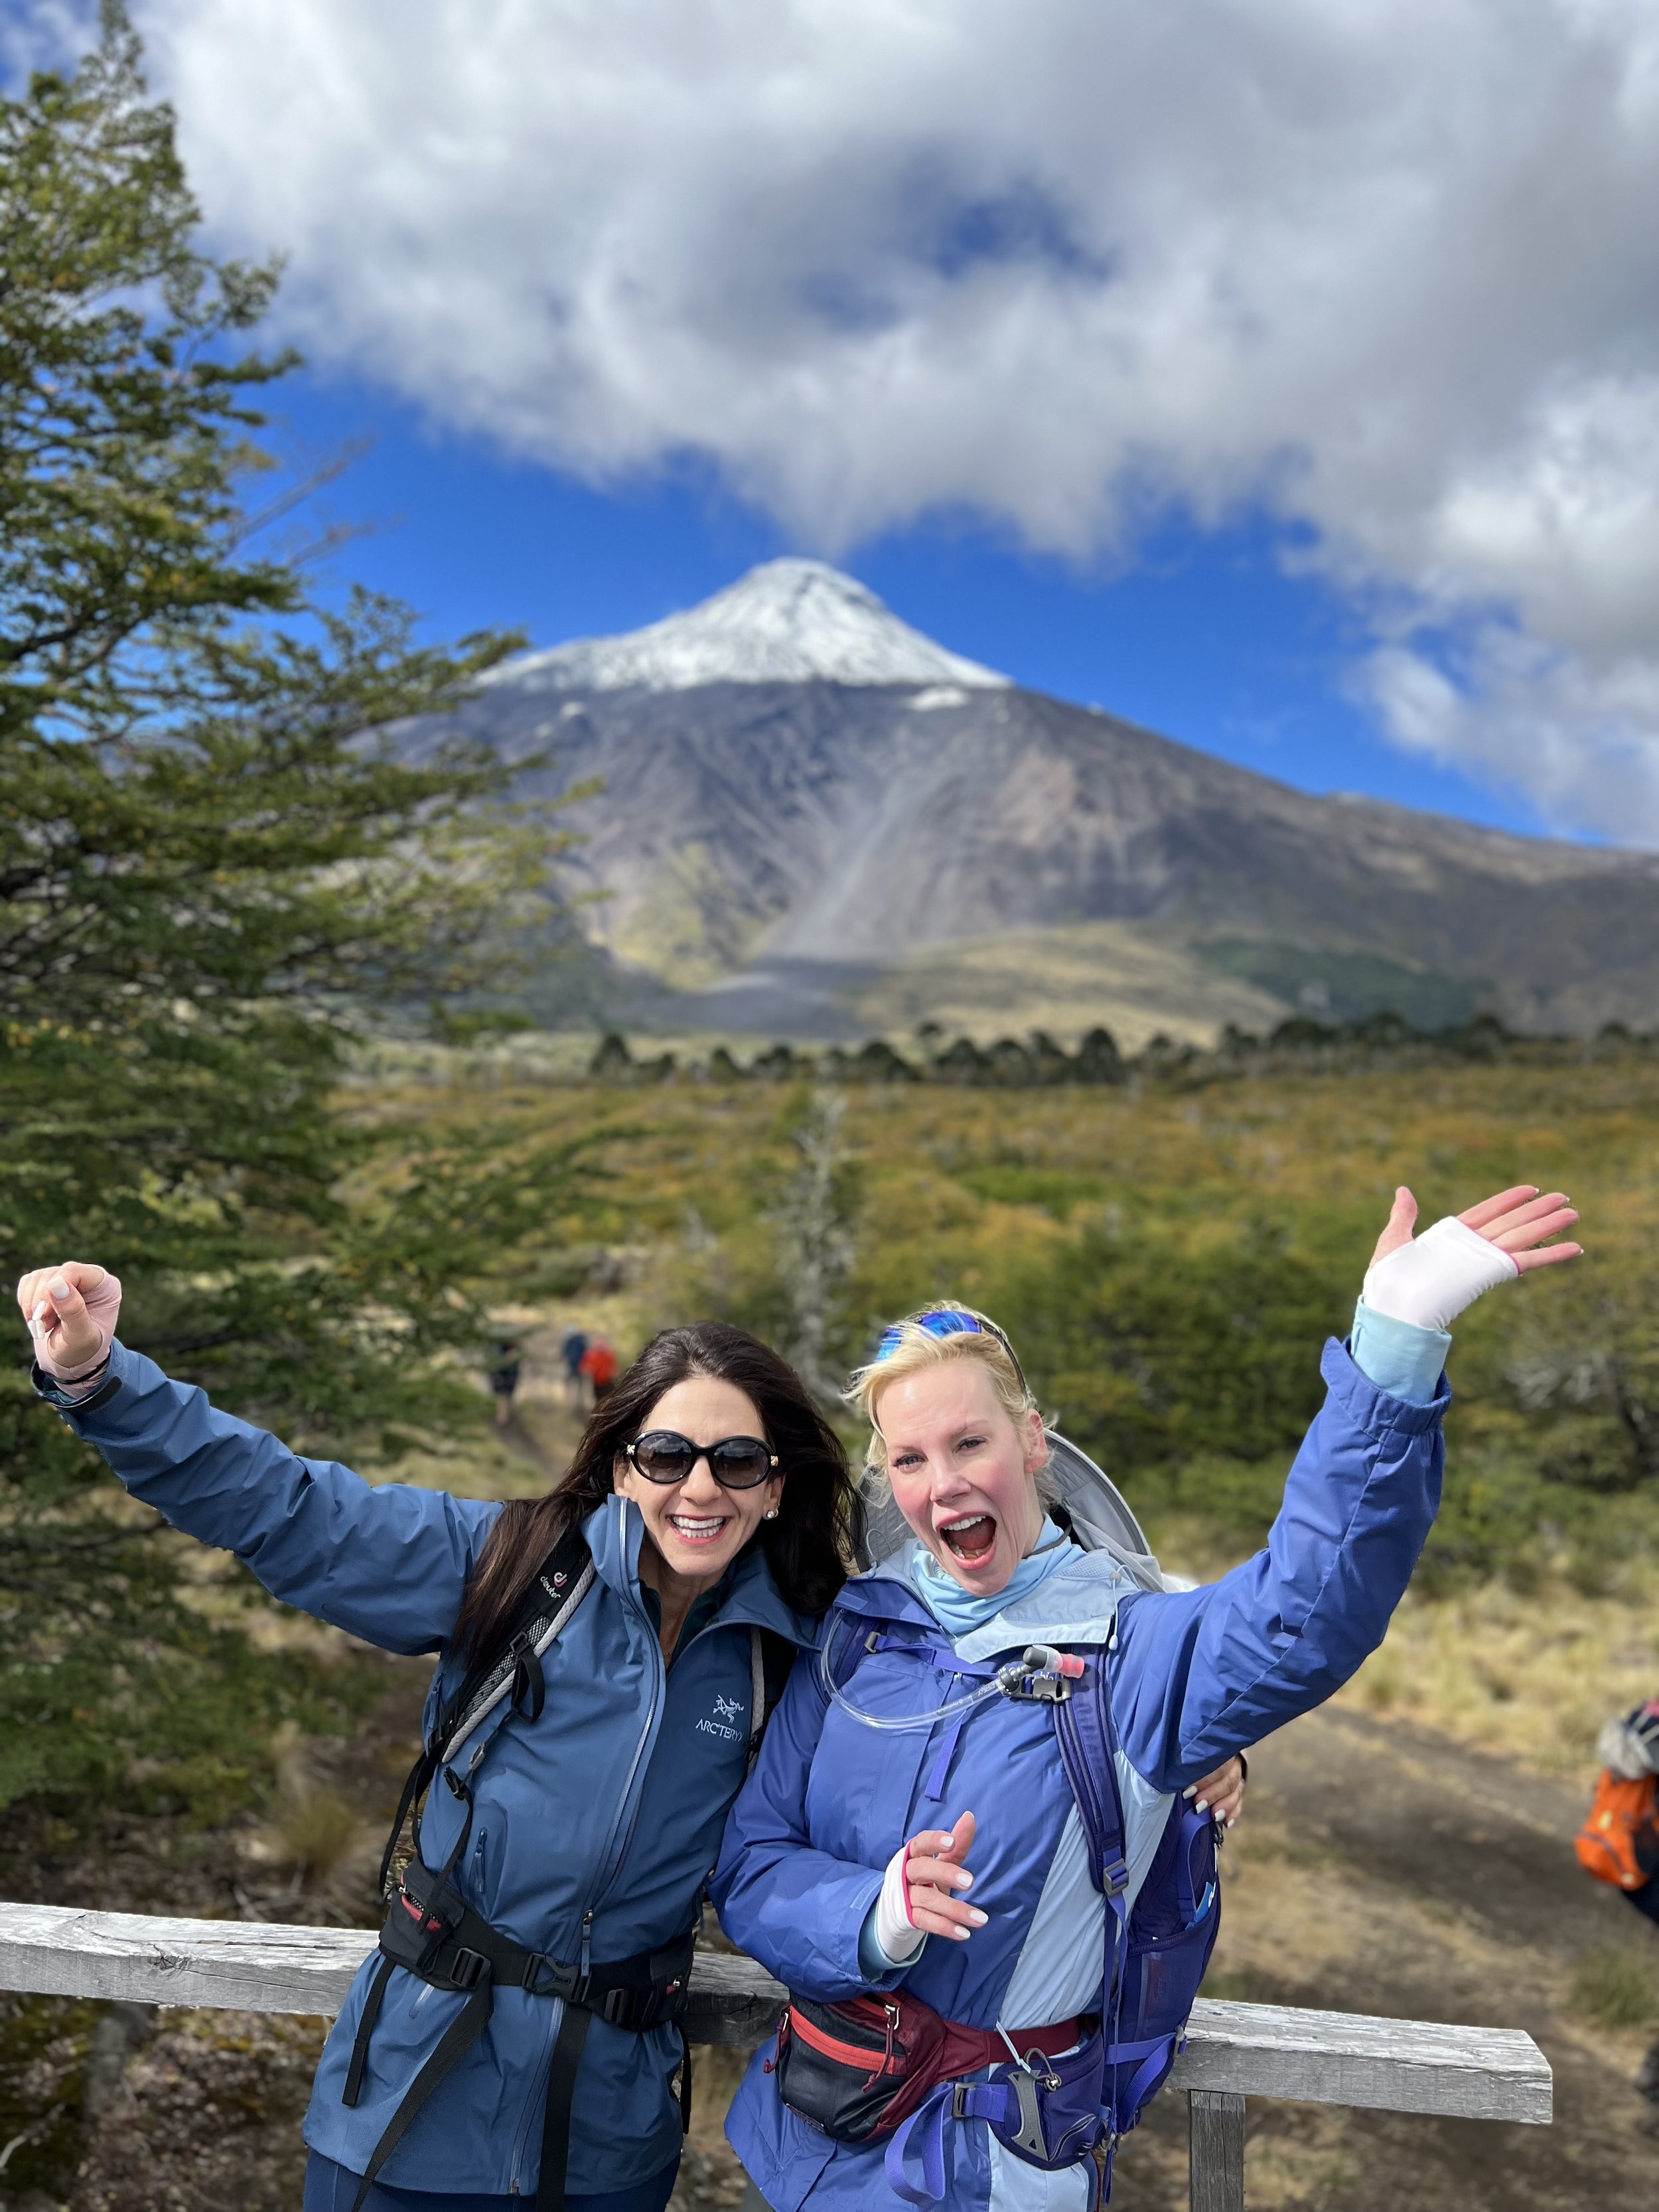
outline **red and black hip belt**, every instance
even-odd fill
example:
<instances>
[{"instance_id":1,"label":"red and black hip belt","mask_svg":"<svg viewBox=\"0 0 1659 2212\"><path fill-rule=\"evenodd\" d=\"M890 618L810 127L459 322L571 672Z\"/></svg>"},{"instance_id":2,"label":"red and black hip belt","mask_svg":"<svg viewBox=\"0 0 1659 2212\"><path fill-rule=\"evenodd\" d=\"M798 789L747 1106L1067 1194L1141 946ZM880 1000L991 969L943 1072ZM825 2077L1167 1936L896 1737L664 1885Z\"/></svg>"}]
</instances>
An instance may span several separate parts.
<instances>
[{"instance_id":1,"label":"red and black hip belt","mask_svg":"<svg viewBox=\"0 0 1659 2212\"><path fill-rule=\"evenodd\" d=\"M951 2023L907 1991L896 1991L827 2004L793 1996L779 2027L775 2056L767 2064L776 2072L781 2097L793 2110L837 2141L858 2143L895 2131L938 2085L1034 2052L1051 2058L1074 2048L1090 2029L1082 2018L1003 2033Z\"/></svg>"}]
</instances>

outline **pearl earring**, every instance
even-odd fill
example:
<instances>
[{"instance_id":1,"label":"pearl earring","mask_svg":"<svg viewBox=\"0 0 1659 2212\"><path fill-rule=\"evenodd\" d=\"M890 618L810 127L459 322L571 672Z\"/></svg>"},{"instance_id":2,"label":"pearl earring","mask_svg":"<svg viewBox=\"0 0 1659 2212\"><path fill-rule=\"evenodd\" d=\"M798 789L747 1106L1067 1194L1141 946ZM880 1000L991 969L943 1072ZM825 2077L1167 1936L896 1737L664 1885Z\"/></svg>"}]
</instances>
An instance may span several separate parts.
<instances>
[{"instance_id":1,"label":"pearl earring","mask_svg":"<svg viewBox=\"0 0 1659 2212\"><path fill-rule=\"evenodd\" d=\"M775 1506L767 1510L763 1517L768 1520L775 1520L778 1516L778 1510Z\"/></svg>"}]
</instances>

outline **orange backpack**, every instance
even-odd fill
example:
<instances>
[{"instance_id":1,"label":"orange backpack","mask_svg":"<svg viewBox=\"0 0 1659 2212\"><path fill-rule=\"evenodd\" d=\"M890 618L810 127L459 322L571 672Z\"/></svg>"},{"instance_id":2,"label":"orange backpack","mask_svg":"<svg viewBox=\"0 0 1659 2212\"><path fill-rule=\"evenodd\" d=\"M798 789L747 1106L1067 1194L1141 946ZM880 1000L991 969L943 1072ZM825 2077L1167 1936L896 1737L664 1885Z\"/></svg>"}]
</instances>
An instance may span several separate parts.
<instances>
[{"instance_id":1,"label":"orange backpack","mask_svg":"<svg viewBox=\"0 0 1659 2212\"><path fill-rule=\"evenodd\" d=\"M1574 1844L1579 1864L1595 1878L1628 1892L1644 1887L1659 1870L1659 1778L1650 1774L1637 1780L1626 1780L1604 1771L1599 1778L1588 1817Z\"/></svg>"}]
</instances>

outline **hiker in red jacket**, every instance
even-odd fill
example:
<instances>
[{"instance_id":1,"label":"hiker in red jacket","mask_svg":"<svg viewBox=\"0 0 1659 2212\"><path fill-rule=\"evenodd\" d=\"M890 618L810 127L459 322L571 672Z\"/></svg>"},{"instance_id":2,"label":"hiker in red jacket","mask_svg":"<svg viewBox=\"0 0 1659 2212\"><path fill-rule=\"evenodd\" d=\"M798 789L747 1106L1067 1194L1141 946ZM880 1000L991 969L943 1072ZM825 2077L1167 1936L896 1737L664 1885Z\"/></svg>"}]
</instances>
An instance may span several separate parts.
<instances>
[{"instance_id":1,"label":"hiker in red jacket","mask_svg":"<svg viewBox=\"0 0 1659 2212\"><path fill-rule=\"evenodd\" d=\"M595 1336L591 1338L580 1362L580 1373L588 1380L595 1406L605 1398L615 1382L618 1370L617 1357L614 1350L604 1338Z\"/></svg>"}]
</instances>

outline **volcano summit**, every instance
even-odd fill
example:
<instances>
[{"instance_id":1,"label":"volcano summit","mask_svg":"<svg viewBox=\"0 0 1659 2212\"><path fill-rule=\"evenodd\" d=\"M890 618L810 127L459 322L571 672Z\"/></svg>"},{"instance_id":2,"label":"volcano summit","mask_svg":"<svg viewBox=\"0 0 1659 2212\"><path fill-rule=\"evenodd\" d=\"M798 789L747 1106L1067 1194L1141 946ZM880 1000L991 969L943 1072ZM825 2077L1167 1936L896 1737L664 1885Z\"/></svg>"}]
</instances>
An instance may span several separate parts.
<instances>
[{"instance_id":1,"label":"volcano summit","mask_svg":"<svg viewBox=\"0 0 1659 2212\"><path fill-rule=\"evenodd\" d=\"M666 1024L823 1037L905 1030L927 1018L986 1034L1043 1025L1064 1036L1103 1021L1132 1049L1154 1030L1206 1038L1228 1020L1260 1030L1295 1010L1349 1018L1387 1006L1429 1027L1490 1008L1519 1028L1591 1030L1607 1019L1659 1024L1659 857L1517 837L1365 799L1310 796L1097 712L1029 690L912 630L860 584L815 561L766 563L699 606L633 633L523 655L498 670L458 719L513 761L551 745L556 765L521 776L524 796L550 796L579 778L603 785L568 817L584 840L568 866L573 889L602 895L580 909L588 959L552 963L529 1002L546 1019L652 1006ZM438 726L416 723L399 739L418 755Z\"/></svg>"}]
</instances>

